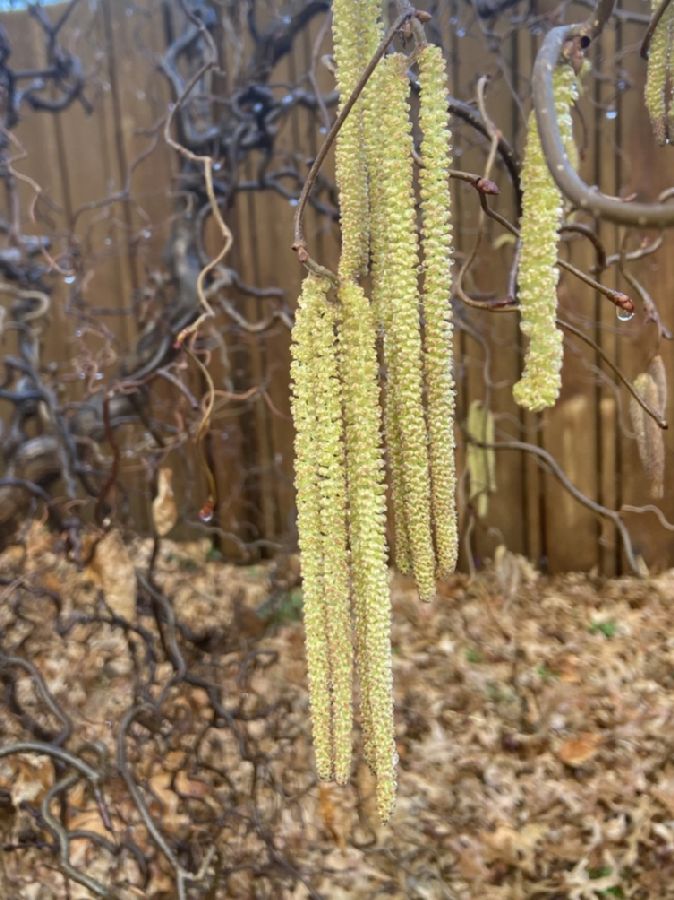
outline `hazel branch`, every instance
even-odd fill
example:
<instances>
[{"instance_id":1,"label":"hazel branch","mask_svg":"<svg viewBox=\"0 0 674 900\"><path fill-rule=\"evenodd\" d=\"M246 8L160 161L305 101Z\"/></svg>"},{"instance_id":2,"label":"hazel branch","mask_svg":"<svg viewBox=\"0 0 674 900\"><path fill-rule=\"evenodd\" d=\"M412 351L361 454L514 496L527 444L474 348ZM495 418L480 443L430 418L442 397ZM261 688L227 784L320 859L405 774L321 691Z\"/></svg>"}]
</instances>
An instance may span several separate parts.
<instances>
[{"instance_id":1,"label":"hazel branch","mask_svg":"<svg viewBox=\"0 0 674 900\"><path fill-rule=\"evenodd\" d=\"M631 570L638 578L643 575L635 556L631 538L628 530L621 518L620 512L603 506L585 495L570 481L557 461L548 451L533 444L521 441L501 441L493 443L487 443L468 438L470 442L484 449L503 450L511 450L525 452L537 457L541 462L575 500L599 516L612 522L620 535L624 552Z\"/></svg>"},{"instance_id":2,"label":"hazel branch","mask_svg":"<svg viewBox=\"0 0 674 900\"><path fill-rule=\"evenodd\" d=\"M668 227L674 224L674 206L660 203L632 203L599 192L582 180L569 161L564 148L558 122L554 113L554 98L552 75L568 42L574 38L580 38L582 48L588 44L599 25L600 19L599 15L592 17L592 26L587 24L556 27L550 30L543 42L534 65L533 80L533 100L542 147L551 173L558 187L571 202L580 208L611 222L642 227Z\"/></svg>"},{"instance_id":3,"label":"hazel branch","mask_svg":"<svg viewBox=\"0 0 674 900\"><path fill-rule=\"evenodd\" d=\"M602 284L592 277L565 260L557 259L557 265L570 273L604 296L617 307L627 312L634 312L634 304L631 298L622 292L610 288ZM490 208L483 192L478 192L480 202L485 213L496 221L517 238L521 235L519 229L503 216Z\"/></svg>"},{"instance_id":4,"label":"hazel branch","mask_svg":"<svg viewBox=\"0 0 674 900\"><path fill-rule=\"evenodd\" d=\"M620 381L646 414L652 418L660 428L664 430L668 429L668 423L664 417L647 402L640 392L636 390L633 384L621 371L598 344L594 340L571 324L557 317L556 321L559 327L578 338L595 351L600 357L603 363L612 371L616 378Z\"/></svg>"}]
</instances>

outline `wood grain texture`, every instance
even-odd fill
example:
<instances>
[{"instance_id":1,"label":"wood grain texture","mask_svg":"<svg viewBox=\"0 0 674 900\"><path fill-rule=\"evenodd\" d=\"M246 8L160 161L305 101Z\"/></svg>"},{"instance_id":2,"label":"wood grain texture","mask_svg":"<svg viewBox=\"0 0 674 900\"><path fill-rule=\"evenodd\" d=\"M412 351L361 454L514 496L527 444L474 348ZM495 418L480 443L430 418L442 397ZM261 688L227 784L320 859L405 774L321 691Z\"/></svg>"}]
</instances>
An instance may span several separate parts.
<instances>
[{"instance_id":1,"label":"wood grain texture","mask_svg":"<svg viewBox=\"0 0 674 900\"><path fill-rule=\"evenodd\" d=\"M44 187L36 222L25 221L26 230L40 231L40 217L49 217L54 233L75 236L70 248L62 239L56 250L64 260L74 245L86 264L86 299L103 313L87 317L77 313L77 289L56 278L49 330L44 333L44 360L57 362L74 400L84 395L74 360L102 349L101 327L107 329L119 358L132 349L142 326L142 290L152 273L166 268L165 250L177 204L176 158L157 131L171 94L155 63L166 42L162 5L150 0L104 0L78 5L67 28L67 43L82 60L89 77L93 114L76 104L61 115L26 113L16 133L28 155L16 166ZM650 503L628 417L628 395L590 348L567 335L562 394L556 407L539 417L522 411L512 401L512 385L520 375L522 350L516 316L458 309L455 333L459 473L466 457L460 427L474 398L487 401L495 415L497 440L528 440L549 452L586 496L611 508ZM211 352L211 371L220 394L206 451L217 482L219 526L229 535L220 546L229 557L241 558L236 540L269 542L291 549L294 541L293 435L289 412L289 333L282 323L252 335L221 314ZM501 544L552 570L583 569L618 575L626 565L614 527L574 501L532 456L505 450L497 453L497 493L490 497L487 519L473 522L471 554L479 565ZM645 65L636 52L644 26L627 22L606 30L591 58L602 79L590 79L575 125L582 140L582 176L605 191L651 199L674 181L674 150L656 146L643 102ZM523 29L511 35L498 20L493 28L506 34L498 56L488 50L489 35L475 26L469 4L441 2L430 33L446 47L452 94L472 101L480 74L494 75L486 100L495 123L522 153L529 102L529 76L540 38ZM291 249L293 206L276 192L240 193L227 217L235 242L228 264L237 269L242 282L258 287L278 286L292 309L302 274ZM630 379L646 369L653 354L661 353L671 385L674 375L674 344L660 340L640 308L631 322L619 322L610 303L565 273L559 289L561 315L590 335ZM169 457L185 536L191 535L207 488L195 446L187 439ZM491 221L467 285L472 291L505 295L512 247L497 245L502 229ZM660 253L630 267L656 299L666 325L674 329L674 235L669 234ZM653 569L674 565L674 538L651 514L627 514L637 550ZM124 462L120 503L129 523L141 530L148 528L151 499L143 458L130 458ZM276 146L290 158L311 160L321 140L313 114L298 108L283 124ZM29 66L43 53L39 30L24 12L0 15L11 41L15 64ZM458 260L472 248L480 209L472 186L452 183ZM317 20L272 73L270 84L295 84L309 66L321 23ZM314 256L335 267L340 239L335 224L308 211L305 231ZM486 143L464 124L454 122L457 169L482 172ZM227 288L225 298L253 324L267 317L270 301ZM152 388L152 411L167 420L182 409L172 387L158 380ZM674 427L666 434L667 460L662 512L674 522ZM502 189L493 205L513 219L514 194L504 167L497 162L492 176ZM578 236L563 245L563 255L582 268L593 266L594 250ZM601 224L600 233L609 248L619 245L624 235L616 226ZM220 34L223 72L213 83L229 84L227 36ZM144 429L125 427L121 443L131 448ZM262 158L253 154L242 177L254 178ZM612 269L605 282L630 293L630 288ZM199 397L204 391L197 372L189 372L189 386ZM245 402L231 396L257 385L262 389ZM319 63L318 74L326 90L333 84L328 69ZM216 253L218 236L207 230L206 246ZM674 390L669 391L667 418L674 419ZM622 7L642 12L640 0L626 0ZM22 204L30 202L30 188L20 185ZM121 195L113 205L100 203L116 191ZM586 7L575 8L577 18L585 17ZM469 565L464 544L460 565ZM147 149L147 160L134 165Z\"/></svg>"}]
</instances>

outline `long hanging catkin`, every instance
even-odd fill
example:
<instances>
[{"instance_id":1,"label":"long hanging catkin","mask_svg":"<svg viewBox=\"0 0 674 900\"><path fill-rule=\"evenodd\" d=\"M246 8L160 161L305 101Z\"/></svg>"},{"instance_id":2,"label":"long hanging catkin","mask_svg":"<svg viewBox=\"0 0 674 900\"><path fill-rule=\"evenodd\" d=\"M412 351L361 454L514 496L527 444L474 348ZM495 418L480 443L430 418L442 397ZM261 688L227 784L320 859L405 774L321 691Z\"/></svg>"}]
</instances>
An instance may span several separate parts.
<instances>
[{"instance_id":1,"label":"long hanging catkin","mask_svg":"<svg viewBox=\"0 0 674 900\"><path fill-rule=\"evenodd\" d=\"M350 774L352 714L352 650L346 507L346 480L342 423L342 395L335 342L336 306L327 301L327 285L310 274L304 283L293 334L292 356L293 412L296 430L296 476L299 540L302 559L306 641L317 770L320 776L345 783Z\"/></svg>"},{"instance_id":2,"label":"long hanging catkin","mask_svg":"<svg viewBox=\"0 0 674 900\"><path fill-rule=\"evenodd\" d=\"M340 191L340 213L342 244L339 273L342 278L354 277L366 268L368 256L369 212L366 158L363 149L363 100L359 99L340 130L336 146L336 169L337 181ZM361 32L361 4L352 0L333 0L333 38L337 80L340 97L340 108L345 103L356 84L362 67L363 50Z\"/></svg>"},{"instance_id":3,"label":"long hanging catkin","mask_svg":"<svg viewBox=\"0 0 674 900\"><path fill-rule=\"evenodd\" d=\"M480 400L473 400L470 405L467 423L467 435L472 440L468 443L466 465L469 475L469 501L477 500L476 508L478 516L483 519L486 515L488 508L488 495L496 489L495 458L495 450L481 447L476 442L480 443L493 444L495 440L495 426L493 414Z\"/></svg>"},{"instance_id":4,"label":"long hanging catkin","mask_svg":"<svg viewBox=\"0 0 674 900\"><path fill-rule=\"evenodd\" d=\"M324 544L321 531L319 455L317 422L317 388L314 338L326 299L328 283L309 274L303 284L292 334L291 397L295 434L295 482L297 498L299 544L303 585L303 609L313 738L317 775L322 779L332 778L334 770L334 753L332 729L331 673L327 637L329 624L324 591Z\"/></svg>"},{"instance_id":5,"label":"long hanging catkin","mask_svg":"<svg viewBox=\"0 0 674 900\"><path fill-rule=\"evenodd\" d=\"M352 575L358 664L365 757L375 773L377 806L380 817L385 822L390 815L395 795L395 747L394 742L390 631L390 602L385 531L386 500L382 449L375 325L372 310L362 288L353 282L343 282L339 292L341 313L340 332L340 352L344 390Z\"/></svg>"},{"instance_id":6,"label":"long hanging catkin","mask_svg":"<svg viewBox=\"0 0 674 900\"><path fill-rule=\"evenodd\" d=\"M405 492L403 476L403 445L396 399L394 353L394 345L390 336L391 312L386 286L388 243L384 217L385 201L383 184L386 178L381 117L382 111L389 101L387 94L387 79L384 64L380 64L369 81L364 93L364 133L367 164L370 213L372 296L373 306L383 341L383 353L387 371L383 388L385 441L391 481L391 494L394 530L394 558L397 569L406 574L412 571L412 567L405 507Z\"/></svg>"},{"instance_id":7,"label":"long hanging catkin","mask_svg":"<svg viewBox=\"0 0 674 900\"><path fill-rule=\"evenodd\" d=\"M381 225L384 242L383 260L379 265L382 275L382 303L387 309L381 315L386 332L385 345L386 365L392 372L393 401L400 437L405 518L413 573L422 599L431 600L435 592L435 559L431 529L428 440L423 401L422 367L418 280L418 242L413 184L411 124L409 118L409 87L406 56L392 54L383 61L381 89L386 100L381 109L378 131L382 178L381 191Z\"/></svg>"},{"instance_id":8,"label":"long hanging catkin","mask_svg":"<svg viewBox=\"0 0 674 900\"><path fill-rule=\"evenodd\" d=\"M342 390L335 337L336 305L325 302L313 336L316 395L317 456L320 484L320 522L324 541L323 554L325 608L328 619L328 642L332 682L334 762L334 779L345 784L350 776L352 712L353 647L351 634L350 587L346 506L346 477L342 411Z\"/></svg>"},{"instance_id":9,"label":"long hanging catkin","mask_svg":"<svg viewBox=\"0 0 674 900\"><path fill-rule=\"evenodd\" d=\"M561 372L563 353L563 336L556 323L558 269L556 265L559 228L562 222L563 199L549 171L542 149L535 116L532 112L529 122L522 176L523 208L521 222L521 246L518 276L519 296L521 311L521 330L529 339L522 379L514 386L513 395L519 405L536 412L555 404L561 388ZM570 66L558 67L554 74L555 109L563 139L568 149L573 142L570 106L577 96L577 80Z\"/></svg>"},{"instance_id":10,"label":"long hanging catkin","mask_svg":"<svg viewBox=\"0 0 674 900\"><path fill-rule=\"evenodd\" d=\"M428 44L419 55L419 76L420 96L419 119L422 135L420 153L422 166L419 175L421 200L424 285L422 304L424 323L424 369L427 404L433 521L438 571L439 576L450 574L456 566L458 547L455 495L456 485L453 429L454 409L452 358L451 278L452 234L449 183L449 171L451 167L451 137L448 120L445 62L440 47Z\"/></svg>"},{"instance_id":11,"label":"long hanging catkin","mask_svg":"<svg viewBox=\"0 0 674 900\"><path fill-rule=\"evenodd\" d=\"M665 444L662 430L649 414L648 415L635 398L631 398L629 407L632 426L636 435L640 460L649 481L651 498L662 499L664 491L665 457ZM662 414L661 393L658 384L650 372L638 374L634 381L634 388L650 406Z\"/></svg>"},{"instance_id":12,"label":"long hanging catkin","mask_svg":"<svg viewBox=\"0 0 674 900\"><path fill-rule=\"evenodd\" d=\"M674 84L673 74L674 70L672 58L674 39L674 7L670 5L663 14L652 36L649 49L645 97L646 104L655 136L659 144L665 144L670 138L670 121ZM660 0L652 0L651 5L652 14L656 12L660 4Z\"/></svg>"}]
</instances>

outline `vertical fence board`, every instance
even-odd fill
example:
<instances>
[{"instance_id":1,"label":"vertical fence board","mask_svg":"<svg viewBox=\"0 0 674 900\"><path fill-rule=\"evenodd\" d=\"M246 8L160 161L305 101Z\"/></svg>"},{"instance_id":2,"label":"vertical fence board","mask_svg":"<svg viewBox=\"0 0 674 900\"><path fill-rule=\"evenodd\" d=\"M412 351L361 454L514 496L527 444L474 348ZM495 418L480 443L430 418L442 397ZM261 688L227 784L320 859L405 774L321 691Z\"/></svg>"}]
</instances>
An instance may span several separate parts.
<instances>
[{"instance_id":1,"label":"vertical fence board","mask_svg":"<svg viewBox=\"0 0 674 900\"><path fill-rule=\"evenodd\" d=\"M110 330L119 356L131 349L137 338L137 317L123 313L140 300L137 290L153 270L167 267L164 255L177 202L176 157L157 132L171 94L155 63L165 48L163 5L151 0L104 0L76 7L68 25L68 41L85 65L94 111L90 116L77 104L60 115L26 114L16 133L29 155L15 165L42 185L53 206L39 205L40 216L49 214L59 235L73 229L85 260L90 260L88 296L109 313L92 318L96 325ZM563 392L556 408L539 417L520 411L512 400L512 385L520 375L521 355L517 316L486 313L458 306L455 340L458 420L464 423L472 400L487 398L497 420L497 440L523 439L547 449L580 491L610 508L651 502L628 416L629 396L591 348L566 336ZM292 428L289 413L289 332L279 321L258 335L236 326L224 316L225 332L212 344L211 369L219 397L206 450L218 484L222 549L234 558L241 554L237 540L293 541ZM471 552L479 560L489 557L499 542L555 569L596 567L610 575L626 565L614 527L577 502L530 455L503 450L497 454L497 492L490 500L488 517L473 528ZM674 182L674 153L655 146L643 103L644 64L635 52L644 26L629 22L607 29L593 58L604 77L582 102L576 133L587 135L581 173L607 193L636 191L645 200ZM440 5L429 32L447 50L452 94L466 101L474 98L478 75L490 74L487 109L520 153L523 149L531 67L542 36L523 29L511 34L505 18L477 27L471 6L455 1ZM228 218L235 244L225 264L234 268L245 285L282 288L284 308L293 310L302 272L291 250L293 207L288 197L268 191L239 194ZM659 340L640 310L630 323L618 323L612 305L567 274L561 275L560 314L590 335L632 380L657 352L663 356L670 381L674 370L673 343ZM102 342L66 310L76 305L76 289L57 279L44 357L56 360L67 376L83 349L95 353ZM507 291L510 249L493 245L503 229L490 222L465 287L481 294L503 295ZM332 74L319 60L330 48L329 32L317 49L323 21L316 18L291 55L282 59L269 80L279 91L315 63L322 88L332 87ZM667 326L674 327L668 284L674 279L674 239L668 234L661 252L629 266L657 301ZM638 551L653 568L674 564L673 536L649 513L625 513ZM206 489L202 463L189 441L170 456L185 517L193 522ZM285 122L276 144L305 170L321 140L313 115L299 108ZM480 207L472 187L453 182L457 267L473 245ZM38 27L24 12L2 15L17 63L31 65L45 54ZM338 230L333 222L308 210L305 229L316 258L334 267L338 256ZM457 169L483 171L485 142L460 120L453 121ZM138 528L147 524L148 501L142 464L132 460L124 474L130 521ZM232 286L221 295L255 327L279 301L250 296ZM157 379L152 389L152 408L164 419L181 409L173 388ZM668 462L662 512L674 520L674 431L665 434ZM514 196L506 172L498 160L492 173L502 192L491 204L514 219ZM573 238L562 251L585 271L594 266L594 250L583 238ZM224 73L213 82L233 84L226 54L236 52L228 35L218 35ZM623 239L619 229L602 223L599 232L609 247ZM630 293L628 284L612 269L603 280ZM132 191L114 203L100 203L129 182ZM501 61L489 50L490 28L501 42ZM251 159L242 177L256 179L260 158ZM124 447L141 433L135 427L119 433ZM220 247L210 223L206 239L209 253ZM233 396L256 385L262 390L245 402ZM567 21L586 17L585 6L570 7ZM465 447L457 426L459 470L463 471ZM260 29L270 26L272 14L260 10ZM204 390L195 372L190 384L199 397ZM490 384L484 380L485 352L491 363ZM32 189L19 185L24 209ZM643 11L637 0L625 0L625 8ZM140 154L153 147L146 161L133 168ZM674 417L674 399L670 390L667 414ZM40 231L39 223L23 222L26 230ZM324 172L334 175L331 157Z\"/></svg>"}]
</instances>

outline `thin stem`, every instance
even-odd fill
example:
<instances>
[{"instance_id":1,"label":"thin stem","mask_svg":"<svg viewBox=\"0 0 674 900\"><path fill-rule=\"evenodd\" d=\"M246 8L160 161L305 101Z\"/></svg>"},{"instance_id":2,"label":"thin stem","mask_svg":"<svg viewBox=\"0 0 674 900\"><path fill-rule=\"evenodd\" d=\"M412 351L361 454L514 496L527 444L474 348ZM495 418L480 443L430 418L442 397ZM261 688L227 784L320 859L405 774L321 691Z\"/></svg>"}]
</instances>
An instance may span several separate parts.
<instances>
[{"instance_id":1,"label":"thin stem","mask_svg":"<svg viewBox=\"0 0 674 900\"><path fill-rule=\"evenodd\" d=\"M298 202L294 225L294 242L291 248L296 251L301 263L307 264L310 259L306 246L303 228L303 218L308 199L322 165L341 128L368 82L379 62L396 35L409 19L421 15L416 10L409 8L399 15L386 34L364 70L351 94L344 104L328 133L314 160L304 183Z\"/></svg>"},{"instance_id":2,"label":"thin stem","mask_svg":"<svg viewBox=\"0 0 674 900\"><path fill-rule=\"evenodd\" d=\"M578 502L599 516L612 521L620 535L627 560L630 567L634 574L641 577L642 573L635 557L630 535L618 511L605 507L583 494L568 478L559 464L550 453L542 448L532 444L520 441L502 441L494 443L487 443L468 438L466 439L480 447L497 451L504 450L511 450L527 452L539 458L562 485Z\"/></svg>"},{"instance_id":3,"label":"thin stem","mask_svg":"<svg viewBox=\"0 0 674 900\"><path fill-rule=\"evenodd\" d=\"M641 407L656 423L663 430L668 429L668 423L644 398L595 341L571 324L561 319L556 319L557 325L581 340L594 350L611 370Z\"/></svg>"},{"instance_id":4,"label":"thin stem","mask_svg":"<svg viewBox=\"0 0 674 900\"><path fill-rule=\"evenodd\" d=\"M644 60L648 60L650 44L655 31L663 16L670 4L671 0L661 0L660 4L650 20L648 27L643 39L640 49L640 55Z\"/></svg>"},{"instance_id":5,"label":"thin stem","mask_svg":"<svg viewBox=\"0 0 674 900\"><path fill-rule=\"evenodd\" d=\"M557 259L557 265L570 273L604 296L617 307L627 312L634 312L634 304L630 297L623 293L610 288L602 284L592 277L565 260ZM489 207L484 193L479 192L480 202L485 213L496 221L517 238L521 237L519 229L503 216Z\"/></svg>"},{"instance_id":6,"label":"thin stem","mask_svg":"<svg viewBox=\"0 0 674 900\"><path fill-rule=\"evenodd\" d=\"M599 192L583 181L570 163L565 151L556 115L552 77L566 43L574 37L586 38L590 36L584 24L552 28L547 35L539 51L534 68L533 79L533 100L542 148L551 174L561 192L577 206L611 222L641 227L666 227L674 224L674 205L638 203L632 203Z\"/></svg>"}]
</instances>

